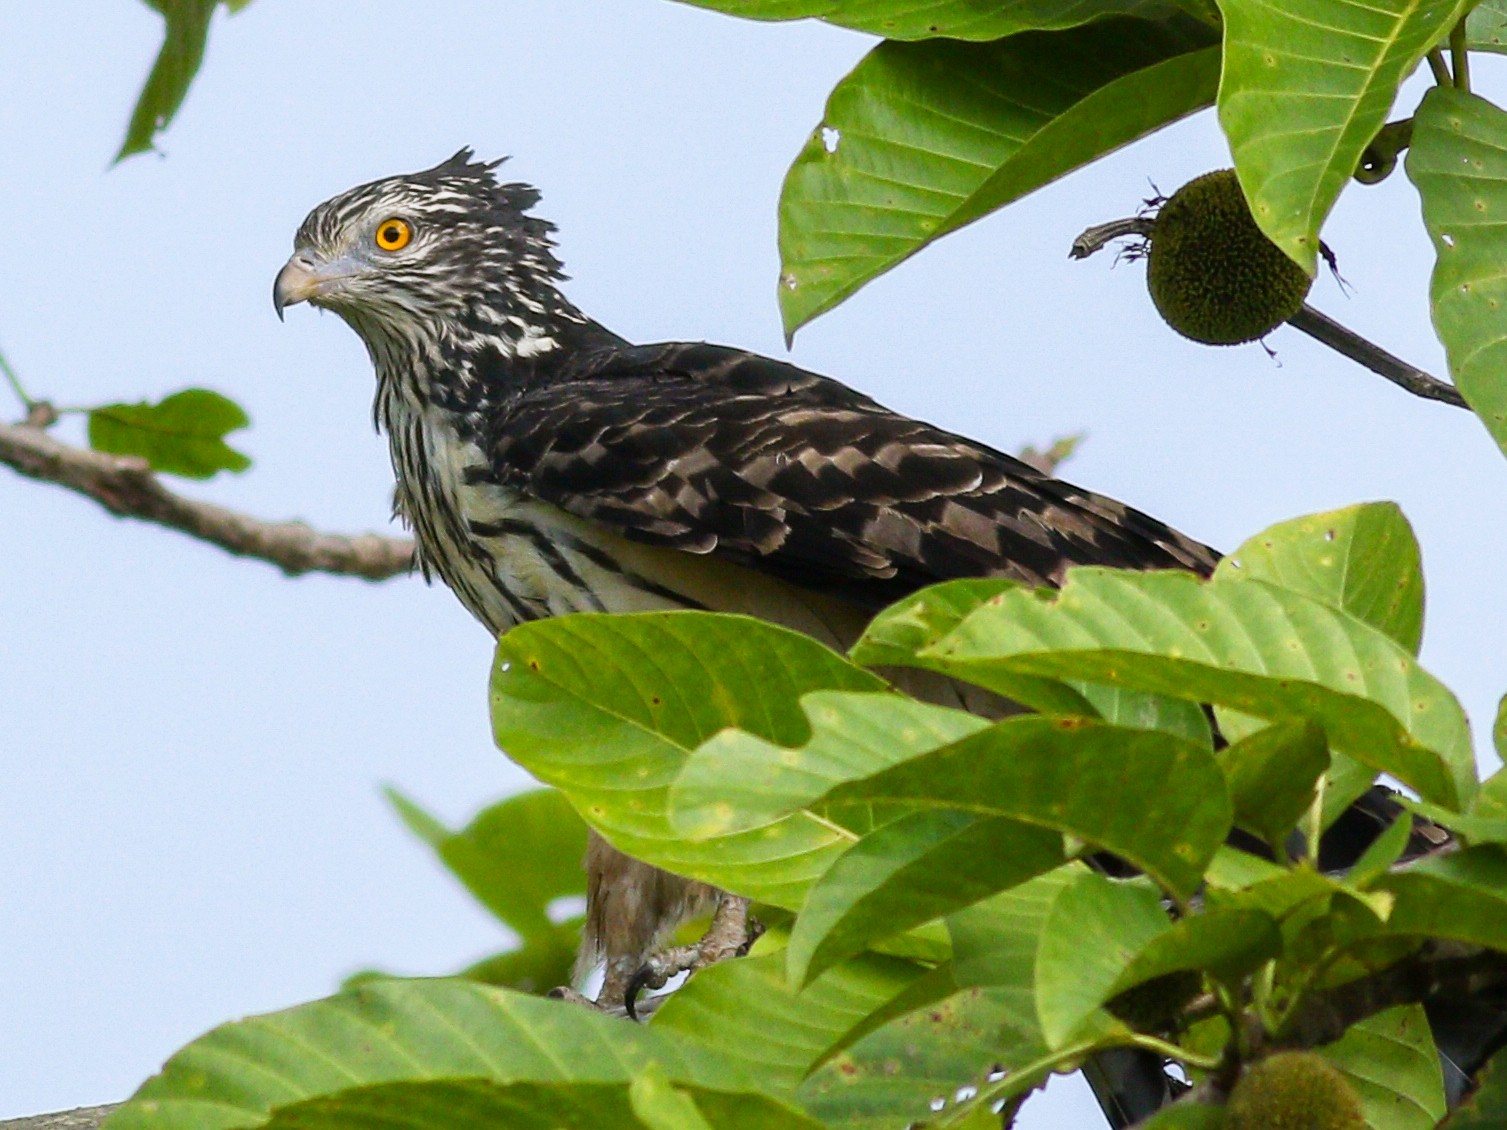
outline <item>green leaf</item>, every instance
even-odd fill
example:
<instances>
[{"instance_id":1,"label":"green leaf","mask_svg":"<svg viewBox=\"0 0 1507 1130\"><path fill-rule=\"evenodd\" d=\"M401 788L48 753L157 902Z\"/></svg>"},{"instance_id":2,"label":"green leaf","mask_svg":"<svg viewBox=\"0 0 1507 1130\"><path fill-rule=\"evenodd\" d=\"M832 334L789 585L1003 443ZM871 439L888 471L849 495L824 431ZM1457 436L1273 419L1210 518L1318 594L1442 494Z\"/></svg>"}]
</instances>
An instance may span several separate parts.
<instances>
[{"instance_id":1,"label":"green leaf","mask_svg":"<svg viewBox=\"0 0 1507 1130\"><path fill-rule=\"evenodd\" d=\"M800 984L872 944L939 917L1064 863L1061 834L1008 819L982 818L949 810L912 812L869 833L831 866L812 888L788 944L789 975Z\"/></svg>"},{"instance_id":2,"label":"green leaf","mask_svg":"<svg viewBox=\"0 0 1507 1130\"><path fill-rule=\"evenodd\" d=\"M1126 859L1180 896L1189 896L1201 881L1203 869L1229 830L1233 816L1223 779L1210 752L1162 732L1126 729L1084 719L1032 716L1009 718L981 732L867 778L836 787L828 801L885 801L923 808L953 809L990 817L1004 817L1062 831Z\"/></svg>"},{"instance_id":3,"label":"green leaf","mask_svg":"<svg viewBox=\"0 0 1507 1130\"><path fill-rule=\"evenodd\" d=\"M1507 282L1499 266L1507 252L1507 113L1480 98L1452 89L1437 87L1430 90L1414 117L1414 129L1405 169L1421 195L1424 221L1437 255L1430 288L1434 326L1444 344L1453 380L1499 446L1507 451L1507 335L1502 328L1502 307L1507 298Z\"/></svg>"},{"instance_id":4,"label":"green leaf","mask_svg":"<svg viewBox=\"0 0 1507 1130\"><path fill-rule=\"evenodd\" d=\"M1309 721L1301 718L1277 722L1227 747L1219 756L1219 764L1225 774L1235 810L1236 823L1261 837L1266 843L1279 846L1306 811L1313 805L1317 783L1331 764L1323 730Z\"/></svg>"},{"instance_id":5,"label":"green leaf","mask_svg":"<svg viewBox=\"0 0 1507 1130\"><path fill-rule=\"evenodd\" d=\"M934 1118L939 1103L951 1103L960 1088L979 1085L996 1072L1024 1069L1047 1052L1035 1024L1029 997L1005 988L970 988L930 1004L867 1035L813 1072L796 1094L801 1105L824 1124L844 1130L891 1130ZM1021 1074L1022 1086L1044 1077L1044 1070Z\"/></svg>"},{"instance_id":6,"label":"green leaf","mask_svg":"<svg viewBox=\"0 0 1507 1130\"><path fill-rule=\"evenodd\" d=\"M629 1084L520 1083L500 1084L474 1079L395 1083L350 1089L280 1107L264 1126L271 1130L349 1130L353 1127L382 1127L386 1130L495 1130L498 1126L516 1130L702 1130L710 1125L702 1110L714 1116L719 1130L757 1130L773 1126L802 1130L820 1130L819 1124L776 1100L760 1094L709 1091L697 1088L677 1089L670 1084L657 1064L652 1062Z\"/></svg>"},{"instance_id":7,"label":"green leaf","mask_svg":"<svg viewBox=\"0 0 1507 1130\"><path fill-rule=\"evenodd\" d=\"M692 750L723 728L740 728L777 744L796 748L809 739L811 728L799 704L801 695L818 689L876 691L884 684L809 638L750 618L691 612L622 615L580 614L522 624L499 640L491 690L494 732L499 746L538 778L560 788L583 816L619 848L638 859L792 910L802 903L807 887L856 836L803 813L747 832L690 844L672 828L667 815L668 788Z\"/></svg>"},{"instance_id":8,"label":"green leaf","mask_svg":"<svg viewBox=\"0 0 1507 1130\"><path fill-rule=\"evenodd\" d=\"M219 0L144 0L165 19L164 41L132 113L126 136L115 161L152 149L155 136L167 127L180 107L203 58L212 16ZM233 13L245 7L249 0L226 0L226 6Z\"/></svg>"},{"instance_id":9,"label":"green leaf","mask_svg":"<svg viewBox=\"0 0 1507 1130\"><path fill-rule=\"evenodd\" d=\"M1391 773L1433 801L1456 807L1471 797L1477 784L1468 724L1456 699L1396 643L1371 627L1304 596L1255 580L1203 582L1185 573L1072 569L1055 599L1008 591L966 617L956 629L924 653L945 658L958 676L986 678L999 669L1053 678L1078 678L1219 704L1259 718L1307 717L1324 727L1331 747L1376 770Z\"/></svg>"},{"instance_id":10,"label":"green leaf","mask_svg":"<svg viewBox=\"0 0 1507 1130\"><path fill-rule=\"evenodd\" d=\"M1145 887L1086 872L1054 901L1042 929L1036 961L1036 1006L1048 1043L1056 1048L1071 1039L1102 1005L1134 988L1175 972L1205 970L1220 978L1235 978L1280 953L1282 938L1272 918L1260 910L1209 910L1171 922L1156 895Z\"/></svg>"},{"instance_id":11,"label":"green leaf","mask_svg":"<svg viewBox=\"0 0 1507 1130\"><path fill-rule=\"evenodd\" d=\"M763 1084L736 1060L726 1060L682 1038L631 1025L581 1007L458 980L373 981L325 1000L224 1025L184 1047L109 1120L110 1130L215 1130L262 1125L275 1108L372 1084L473 1079L505 1084L628 1083L653 1061L678 1082L738 1091L760 1090Z\"/></svg>"},{"instance_id":12,"label":"green leaf","mask_svg":"<svg viewBox=\"0 0 1507 1130\"><path fill-rule=\"evenodd\" d=\"M964 578L927 587L878 613L850 652L850 658L865 667L915 667L951 676L946 662L921 657L922 650L951 631L971 612L1005 591L1033 591L1018 582L999 578ZM1005 677L988 684L988 689L1042 713L1094 715L1096 708L1076 690L1058 681L1025 676Z\"/></svg>"},{"instance_id":13,"label":"green leaf","mask_svg":"<svg viewBox=\"0 0 1507 1130\"><path fill-rule=\"evenodd\" d=\"M892 605L875 617L849 655L856 662L869 667L914 667L952 676L948 662L920 653L954 629L970 613L1005 591L1032 591L1025 585L999 578L967 578L930 586ZM1093 715L1119 725L1165 731L1212 748L1212 735L1206 714L1198 703L1121 688L1077 682L1073 684L1004 672L990 674L985 686L999 695L1043 713Z\"/></svg>"},{"instance_id":14,"label":"green leaf","mask_svg":"<svg viewBox=\"0 0 1507 1130\"><path fill-rule=\"evenodd\" d=\"M1377 1014L1350 1027L1341 1039L1317 1050L1349 1077L1359 1096L1368 1126L1375 1130L1432 1130L1447 1111L1440 1060L1425 1013L1421 1005L1406 1005Z\"/></svg>"},{"instance_id":15,"label":"green leaf","mask_svg":"<svg viewBox=\"0 0 1507 1130\"><path fill-rule=\"evenodd\" d=\"M789 1093L832 1048L844 1042L872 1014L907 992L925 972L911 963L872 954L840 964L799 992L786 981L783 953L764 953L762 942L752 957L722 963L700 970L657 1011L649 1030L701 1046L709 1056L728 1058L756 1074L768 1091Z\"/></svg>"},{"instance_id":16,"label":"green leaf","mask_svg":"<svg viewBox=\"0 0 1507 1130\"><path fill-rule=\"evenodd\" d=\"M988 721L962 711L925 704L890 693L817 692L802 697L800 706L809 723L809 740L793 749L741 730L724 730L696 748L670 790L670 817L677 832L696 840L756 828L814 803L839 783L864 777L988 727Z\"/></svg>"},{"instance_id":17,"label":"green leaf","mask_svg":"<svg viewBox=\"0 0 1507 1130\"><path fill-rule=\"evenodd\" d=\"M1146 1121L1137 1124L1137 1130L1222 1130L1226 1123L1224 1107L1205 1103L1182 1101L1164 1107Z\"/></svg>"},{"instance_id":18,"label":"green leaf","mask_svg":"<svg viewBox=\"0 0 1507 1130\"><path fill-rule=\"evenodd\" d=\"M1066 1044L1112 994L1110 990L1138 951L1170 925L1157 893L1141 885L1114 881L1089 871L1061 891L1047 915L1038 942L1035 976L1036 1012L1048 1046L1056 1049Z\"/></svg>"},{"instance_id":19,"label":"green leaf","mask_svg":"<svg viewBox=\"0 0 1507 1130\"><path fill-rule=\"evenodd\" d=\"M1387 921L1389 933L1443 939L1507 952L1507 854L1496 845L1482 845L1445 856L1435 856L1376 881L1375 888L1392 893L1396 899Z\"/></svg>"},{"instance_id":20,"label":"green leaf","mask_svg":"<svg viewBox=\"0 0 1507 1130\"><path fill-rule=\"evenodd\" d=\"M1037 948L1048 915L1060 893L1088 871L1082 863L1072 863L948 916L947 924L953 950L952 974L958 986L1002 986L1022 990L1028 1003L1034 1001ZM1034 1017L1034 1002L1027 1006Z\"/></svg>"},{"instance_id":21,"label":"green leaf","mask_svg":"<svg viewBox=\"0 0 1507 1130\"><path fill-rule=\"evenodd\" d=\"M1311 274L1315 273L1320 227L1355 169L1365 148L1383 124L1402 81L1469 6L1468 0L1311 0L1300 5L1274 3L1269 0L1220 0L1225 19L1224 69L1218 96L1220 122L1230 142L1239 179L1258 224L1268 237Z\"/></svg>"},{"instance_id":22,"label":"green leaf","mask_svg":"<svg viewBox=\"0 0 1507 1130\"><path fill-rule=\"evenodd\" d=\"M981 44L948 39L881 43L831 93L824 116L787 174L780 203L781 278L778 291L786 336L932 242L1079 167L1212 102L1218 78L1217 34L1207 25L1185 17L1163 22L1115 18L1055 32L1028 32Z\"/></svg>"},{"instance_id":23,"label":"green leaf","mask_svg":"<svg viewBox=\"0 0 1507 1130\"><path fill-rule=\"evenodd\" d=\"M435 850L444 864L482 904L519 936L520 946L469 966L460 976L539 993L569 982L582 921L579 913L559 922L551 918L550 907L561 899L586 895L585 873L581 865L587 842L586 827L562 794L554 790L536 790L504 800L482 811L462 831L454 832L395 789L387 789L387 796L409 828Z\"/></svg>"},{"instance_id":24,"label":"green leaf","mask_svg":"<svg viewBox=\"0 0 1507 1130\"><path fill-rule=\"evenodd\" d=\"M1467 44L1470 50L1500 53L1507 53L1507 0L1483 0L1472 9L1467 17Z\"/></svg>"},{"instance_id":25,"label":"green leaf","mask_svg":"<svg viewBox=\"0 0 1507 1130\"><path fill-rule=\"evenodd\" d=\"M554 790L537 790L511 797L482 811L460 832L451 832L395 789L387 789L388 797L410 828L433 847L445 864L478 900L526 941L559 932L559 926L549 917L549 905L561 898L586 895L586 880L581 864L588 843L585 825L562 794Z\"/></svg>"},{"instance_id":26,"label":"green leaf","mask_svg":"<svg viewBox=\"0 0 1507 1130\"><path fill-rule=\"evenodd\" d=\"M1311 597L1349 614L1388 635L1416 657L1421 643L1424 615L1424 590L1420 551L1411 526L1395 502L1358 505L1281 522L1250 539L1218 563L1216 578L1239 577L1262 580Z\"/></svg>"},{"instance_id":27,"label":"green leaf","mask_svg":"<svg viewBox=\"0 0 1507 1130\"><path fill-rule=\"evenodd\" d=\"M88 441L95 451L144 458L153 470L196 479L207 479L222 471L241 472L252 466L249 457L225 444L223 436L247 426L250 421L243 409L230 399L207 389L187 389L171 395L157 403L111 404L88 411Z\"/></svg>"},{"instance_id":28,"label":"green leaf","mask_svg":"<svg viewBox=\"0 0 1507 1130\"><path fill-rule=\"evenodd\" d=\"M985 4L972 0L682 0L698 6L749 19L780 21L812 18L893 40L911 40L941 37L958 40L994 40L1032 29L1050 30L1072 27L1111 15L1144 15L1156 19L1174 10L1171 4L1148 0L1014 0Z\"/></svg>"}]
</instances>

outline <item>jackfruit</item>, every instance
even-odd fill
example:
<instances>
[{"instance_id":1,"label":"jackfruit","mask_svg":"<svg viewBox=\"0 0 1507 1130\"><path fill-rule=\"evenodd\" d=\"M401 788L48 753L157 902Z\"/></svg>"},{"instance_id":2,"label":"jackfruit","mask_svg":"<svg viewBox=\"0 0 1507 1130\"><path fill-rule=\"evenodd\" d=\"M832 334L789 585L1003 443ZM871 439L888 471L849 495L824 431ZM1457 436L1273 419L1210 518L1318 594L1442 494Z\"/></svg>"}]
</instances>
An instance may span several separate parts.
<instances>
[{"instance_id":1,"label":"jackfruit","mask_svg":"<svg viewBox=\"0 0 1507 1130\"><path fill-rule=\"evenodd\" d=\"M1208 173L1185 184L1164 203L1155 218L1148 255L1148 287L1155 306L1167 324L1186 337L1205 344L1232 345L1260 339L1300 309L1312 283L1306 272L1263 234L1251 214L1233 168Z\"/></svg>"},{"instance_id":2,"label":"jackfruit","mask_svg":"<svg viewBox=\"0 0 1507 1130\"><path fill-rule=\"evenodd\" d=\"M1247 1067L1233 1088L1226 1107L1226 1130L1367 1130L1360 1099L1346 1077L1328 1061L1312 1051L1278 1052Z\"/></svg>"}]
</instances>

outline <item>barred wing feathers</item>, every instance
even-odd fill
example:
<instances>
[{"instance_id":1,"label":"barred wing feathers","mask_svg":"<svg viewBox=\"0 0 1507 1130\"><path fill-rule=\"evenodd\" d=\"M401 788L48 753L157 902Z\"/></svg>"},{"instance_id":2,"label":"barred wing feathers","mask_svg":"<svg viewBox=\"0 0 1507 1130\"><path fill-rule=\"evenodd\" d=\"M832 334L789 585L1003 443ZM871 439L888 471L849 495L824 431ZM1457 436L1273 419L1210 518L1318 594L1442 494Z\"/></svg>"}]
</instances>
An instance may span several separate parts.
<instances>
[{"instance_id":1,"label":"barred wing feathers","mask_svg":"<svg viewBox=\"0 0 1507 1130\"><path fill-rule=\"evenodd\" d=\"M489 440L494 472L503 482L632 540L696 554L710 554L876 609L928 584L957 577L995 575L1035 584L1058 584L1066 567L1077 564L1211 571L1218 555L1143 513L1042 474L1012 457L884 408L840 383L756 354L698 344L615 348L574 356L562 370L532 382L495 415Z\"/></svg>"}]
</instances>

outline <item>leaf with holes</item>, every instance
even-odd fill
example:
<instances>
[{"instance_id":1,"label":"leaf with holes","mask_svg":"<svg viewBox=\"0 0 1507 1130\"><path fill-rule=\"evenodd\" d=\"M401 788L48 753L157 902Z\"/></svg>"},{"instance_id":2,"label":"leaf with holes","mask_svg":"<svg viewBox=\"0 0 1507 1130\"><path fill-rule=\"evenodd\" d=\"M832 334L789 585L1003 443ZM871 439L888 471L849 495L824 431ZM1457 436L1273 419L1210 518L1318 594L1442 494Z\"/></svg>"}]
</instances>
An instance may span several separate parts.
<instances>
[{"instance_id":1,"label":"leaf with holes","mask_svg":"<svg viewBox=\"0 0 1507 1130\"><path fill-rule=\"evenodd\" d=\"M1218 564L1215 577L1258 579L1313 597L1382 631L1417 656L1421 642L1424 616L1424 588L1419 547L1411 526L1395 502L1358 505L1281 522L1250 538Z\"/></svg>"},{"instance_id":2,"label":"leaf with holes","mask_svg":"<svg viewBox=\"0 0 1507 1130\"><path fill-rule=\"evenodd\" d=\"M1475 793L1476 777L1469 727L1458 701L1398 644L1370 626L1303 595L1254 580L1201 581L1187 574L1082 568L1070 570L1064 588L1052 598L1007 591L967 616L954 630L923 653L944 658L960 677L977 667L981 680L997 670L1114 684L1225 706L1251 716L1275 720L1296 716L1310 718L1324 728L1331 747L1378 771L1391 773L1431 800L1458 808Z\"/></svg>"},{"instance_id":3,"label":"leaf with holes","mask_svg":"<svg viewBox=\"0 0 1507 1130\"><path fill-rule=\"evenodd\" d=\"M781 275L778 293L787 336L941 236L1213 101L1219 70L1217 32L1202 22L1183 17L1165 21L1114 18L1056 32L1029 32L981 44L944 39L881 43L831 93L822 122L793 163L783 187L780 206Z\"/></svg>"},{"instance_id":4,"label":"leaf with holes","mask_svg":"<svg viewBox=\"0 0 1507 1130\"><path fill-rule=\"evenodd\" d=\"M220 0L146 0L164 19L164 41L134 108L126 135L115 161L152 149L155 136L167 127L180 107L202 62L212 17ZM227 9L233 13L245 7L249 0L225 0Z\"/></svg>"},{"instance_id":5,"label":"leaf with holes","mask_svg":"<svg viewBox=\"0 0 1507 1130\"><path fill-rule=\"evenodd\" d=\"M777 905L798 909L808 887L857 836L803 813L758 828L697 843L687 842L671 825L668 813L669 788L692 750L723 729L736 728L783 747L797 748L810 739L811 727L799 704L802 695L815 690L881 691L885 684L806 636L745 617L692 612L622 615L580 614L522 624L499 639L491 686L493 730L499 746L538 778L563 790L577 810L615 845L636 858Z\"/></svg>"},{"instance_id":6,"label":"leaf with holes","mask_svg":"<svg viewBox=\"0 0 1507 1130\"><path fill-rule=\"evenodd\" d=\"M1274 3L1270 0L1220 0L1225 19L1224 69L1218 100L1220 122L1230 142L1239 179L1256 220L1267 236L1312 275L1316 268L1320 228L1394 102L1399 85L1469 7L1469 0L1307 0L1302 5Z\"/></svg>"},{"instance_id":7,"label":"leaf with holes","mask_svg":"<svg viewBox=\"0 0 1507 1130\"><path fill-rule=\"evenodd\" d=\"M1452 378L1501 449L1507 451L1507 335L1503 328L1507 283L1499 267L1507 253L1507 113L1478 97L1447 88L1433 88L1415 115L1412 142L1405 169L1421 195L1424 221L1434 245L1437 259L1430 284L1434 326L1445 346Z\"/></svg>"},{"instance_id":8,"label":"leaf with holes","mask_svg":"<svg viewBox=\"0 0 1507 1130\"><path fill-rule=\"evenodd\" d=\"M252 460L223 441L226 434L247 427L250 421L243 408L227 398L210 390L195 388L174 393L157 403L109 404L88 411L88 441L95 451L144 458L153 470L204 480L222 471L241 472L249 468Z\"/></svg>"}]
</instances>

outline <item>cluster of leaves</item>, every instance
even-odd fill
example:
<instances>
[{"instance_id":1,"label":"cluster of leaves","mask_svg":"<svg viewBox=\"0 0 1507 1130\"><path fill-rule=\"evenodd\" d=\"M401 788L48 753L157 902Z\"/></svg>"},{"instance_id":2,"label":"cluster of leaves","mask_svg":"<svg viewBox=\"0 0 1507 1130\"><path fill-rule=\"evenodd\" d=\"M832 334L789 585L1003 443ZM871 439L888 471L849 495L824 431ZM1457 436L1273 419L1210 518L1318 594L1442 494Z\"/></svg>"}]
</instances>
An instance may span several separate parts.
<instances>
[{"instance_id":1,"label":"cluster of leaves","mask_svg":"<svg viewBox=\"0 0 1507 1130\"><path fill-rule=\"evenodd\" d=\"M1284 523L1248 541L1206 582L1184 574L1076 569L1058 593L997 580L960 581L924 591L881 614L848 658L762 621L700 613L571 616L520 626L499 643L491 690L498 744L557 791L512 799L454 835L402 800L408 820L538 956L565 951L542 907L581 888L560 861L577 859L583 832L565 802L631 855L757 899L776 923L750 957L699 972L642 1027L497 985L545 983L561 966L511 956L444 980L365 979L335 998L224 1026L187 1047L111 1121L110 1130L157 1127L491 1124L630 1128L988 1126L1045 1080L1118 1048L1145 1049L1180 1060L1192 1072L1229 1069L1264 1045L1301 1043L1312 1019L1350 989L1439 945L1507 952L1507 776L1477 782L1467 721L1454 697L1416 662L1424 596L1413 535L1395 506L1376 504ZM1321 1052L1353 1081L1375 1130L1424 1130L1446 1115L1439 1056L1419 1005L1383 1001ZM1403 782L1470 846L1399 868L1411 825L1399 820L1344 874L1321 873L1307 844L1382 772ZM914 666L1000 692L1037 709L995 722L899 694L873 671ZM1113 878L1090 865L1105 852L1135 867L1135 878ZM1235 828L1274 848L1275 861L1226 842ZM1218 1126L1219 1106L1181 1107L1177 1119ZM1211 704L1228 745L1219 749L1202 703Z\"/></svg>"}]
</instances>

